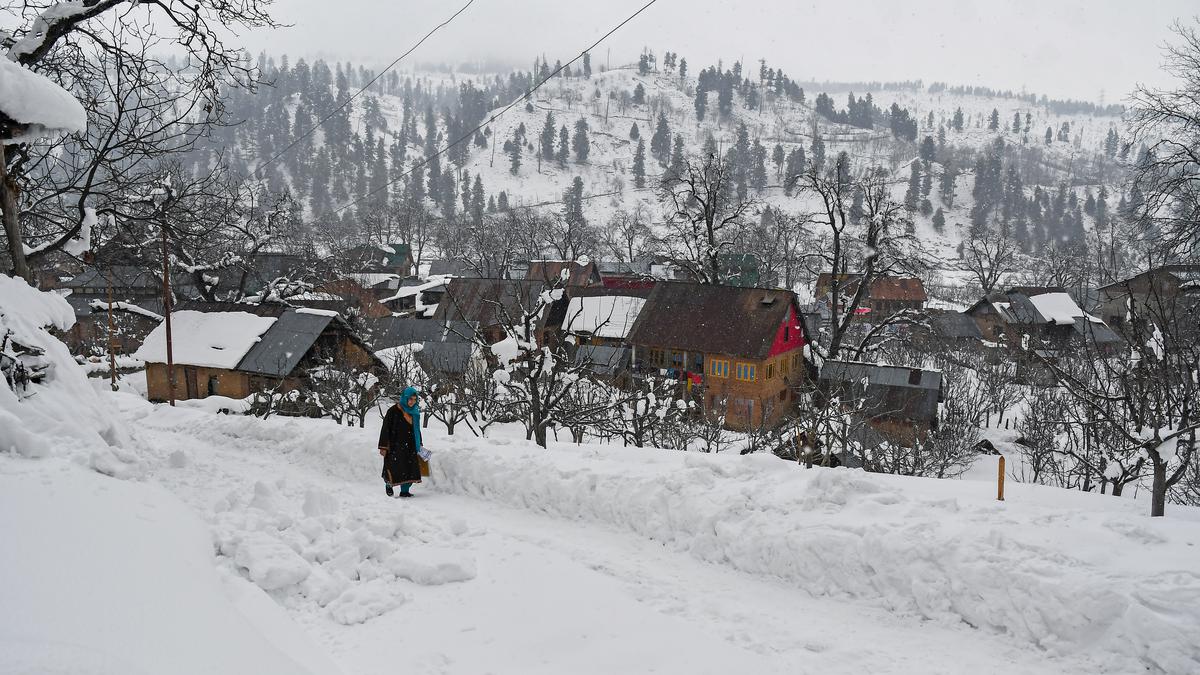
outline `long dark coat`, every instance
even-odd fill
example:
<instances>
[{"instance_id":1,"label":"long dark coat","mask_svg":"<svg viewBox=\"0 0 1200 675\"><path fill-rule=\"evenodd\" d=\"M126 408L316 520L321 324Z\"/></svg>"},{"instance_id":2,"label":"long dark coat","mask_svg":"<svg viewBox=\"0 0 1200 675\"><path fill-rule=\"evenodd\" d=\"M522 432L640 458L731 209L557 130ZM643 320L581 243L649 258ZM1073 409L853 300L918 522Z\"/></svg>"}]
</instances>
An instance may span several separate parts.
<instances>
[{"instance_id":1,"label":"long dark coat","mask_svg":"<svg viewBox=\"0 0 1200 675\"><path fill-rule=\"evenodd\" d=\"M406 483L421 483L421 475L413 427L399 407L392 405L385 415L380 435L378 447L387 449L384 459L382 478L390 484L395 485Z\"/></svg>"}]
</instances>

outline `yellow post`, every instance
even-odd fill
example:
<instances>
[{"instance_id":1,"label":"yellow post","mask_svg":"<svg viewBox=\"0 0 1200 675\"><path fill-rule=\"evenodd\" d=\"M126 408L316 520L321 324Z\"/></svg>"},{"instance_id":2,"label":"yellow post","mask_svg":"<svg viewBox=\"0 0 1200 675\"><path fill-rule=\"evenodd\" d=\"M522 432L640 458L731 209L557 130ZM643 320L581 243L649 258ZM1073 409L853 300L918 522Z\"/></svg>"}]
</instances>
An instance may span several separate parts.
<instances>
[{"instance_id":1,"label":"yellow post","mask_svg":"<svg viewBox=\"0 0 1200 675\"><path fill-rule=\"evenodd\" d=\"M1000 455L998 463L998 473L997 482L998 488L997 499L1000 501L1004 501L1005 464L1005 459L1003 455Z\"/></svg>"}]
</instances>

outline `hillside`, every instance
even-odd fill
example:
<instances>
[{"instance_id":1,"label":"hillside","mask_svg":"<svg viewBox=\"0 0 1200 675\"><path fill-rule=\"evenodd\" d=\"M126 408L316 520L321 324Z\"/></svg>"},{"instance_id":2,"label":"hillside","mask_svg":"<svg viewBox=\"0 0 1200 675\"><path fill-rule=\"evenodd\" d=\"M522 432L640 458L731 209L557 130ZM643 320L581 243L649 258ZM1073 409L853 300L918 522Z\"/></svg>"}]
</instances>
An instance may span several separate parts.
<instances>
[{"instance_id":1,"label":"hillside","mask_svg":"<svg viewBox=\"0 0 1200 675\"><path fill-rule=\"evenodd\" d=\"M784 186L790 164L774 162L800 150L806 163L821 160L813 139L819 137L826 167L844 150L858 172L878 164L893 173L897 200L903 199L910 168L926 135L937 142L935 159L929 166L937 178L949 164L958 176L953 202L947 203L935 178L929 198L934 208L943 207L946 226L940 233L933 226L932 213L915 212L916 232L943 260L953 260L972 220L975 163L1002 139L1004 147L995 151L1004 167L1017 171L1026 200L1041 186L1047 195L1066 183L1080 200L1107 183L1113 210L1123 169L1108 136L1123 134L1120 119L1092 106L1023 98L985 90L980 94L913 82L859 93L858 102L870 95L876 114L871 129L835 122L813 108L822 91L793 89L787 93L760 93L760 83L742 78L724 112L718 90L708 91L704 120L697 120L696 87L722 77L715 68L681 77L676 69L640 73L636 66L550 79L527 100L520 100L536 79L529 73L455 75L429 72L388 73L352 102L349 97L374 76L371 71L340 64L288 65L261 56L259 65L275 84L252 95L231 91L230 116L246 118L246 124L217 131L212 146L192 156L198 164L213 163L217 148L234 149L225 155L246 174L256 170L271 191L288 190L299 203L304 219L319 223L339 215L354 230L390 204L404 224L416 219L471 220L497 207L538 205L542 212L563 212L563 196L577 176L582 180L583 215L592 226L603 226L616 212L642 210L655 223L663 219L654 189L671 153L652 157L652 140L662 118L667 125L666 145L681 144L684 154L698 155L714 147L724 154L736 146L742 124L749 144L762 144L765 186L747 191L758 207L802 214L813 207ZM1068 237L1058 222L1029 222L1028 251ZM634 157L638 143L631 136L633 126L646 146L644 189L635 187ZM575 126L586 121L589 152L583 161L574 150ZM542 158L540 138L548 115L553 115L551 158ZM484 131L431 161L426 160L479 124ZM887 128L897 110L911 126L906 139ZM518 170L504 147L523 129ZM566 161L557 156L563 128L572 139ZM835 114L847 105L846 94L838 90L830 96ZM331 116L311 137L302 134L324 116ZM1095 226L1092 213L1080 218L1081 230ZM492 122L487 121L515 100L518 104ZM996 131L988 129L993 109L1000 122ZM962 129L954 130L955 112L961 110ZM1021 130L1011 131L1014 115Z\"/></svg>"}]
</instances>

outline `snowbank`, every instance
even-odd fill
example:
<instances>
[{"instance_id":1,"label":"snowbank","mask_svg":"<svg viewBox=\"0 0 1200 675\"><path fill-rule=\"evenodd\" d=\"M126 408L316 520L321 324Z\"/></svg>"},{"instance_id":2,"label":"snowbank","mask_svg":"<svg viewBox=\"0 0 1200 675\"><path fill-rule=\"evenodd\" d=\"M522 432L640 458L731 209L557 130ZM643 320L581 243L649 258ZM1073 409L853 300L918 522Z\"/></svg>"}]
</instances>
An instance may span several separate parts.
<instances>
[{"instance_id":1,"label":"snowbank","mask_svg":"<svg viewBox=\"0 0 1200 675\"><path fill-rule=\"evenodd\" d=\"M28 125L27 129L13 138L3 140L5 144L27 142L40 137L64 133L74 133L86 130L87 121L85 109L70 93L47 78L28 69L0 55L0 110L17 122Z\"/></svg>"},{"instance_id":2,"label":"snowbank","mask_svg":"<svg viewBox=\"0 0 1200 675\"><path fill-rule=\"evenodd\" d=\"M90 673L98 675L233 673L281 674L336 673L339 669L308 640L277 605L239 576L221 573L213 564L211 538L204 524L170 494L155 486L107 478L52 460L34 465L7 458L0 459L0 510L21 517L4 519L0 552L0 607L0 671L22 673Z\"/></svg>"},{"instance_id":3,"label":"snowbank","mask_svg":"<svg viewBox=\"0 0 1200 675\"><path fill-rule=\"evenodd\" d=\"M1180 673L1200 670L1200 573L1195 569L1200 547L1200 512L1176 506L1171 518L1150 520L1139 503L1034 486L1010 485L1007 503L995 502L990 484L892 477L847 470L804 470L769 456L721 456L565 446L549 452L518 442L504 446L447 438L432 464L438 488L573 519L598 521L643 535L706 561L790 581L816 595L862 599L900 613L972 626L1027 641L1055 654L1105 653L1117 671L1149 670Z\"/></svg>"},{"instance_id":4,"label":"snowbank","mask_svg":"<svg viewBox=\"0 0 1200 675\"><path fill-rule=\"evenodd\" d=\"M53 454L71 456L78 462L112 475L131 475L136 469L136 457L127 450L130 442L109 401L101 398L87 378L85 369L77 364L65 345L45 329L68 330L74 323L74 311L61 296L33 289L20 279L0 275L0 337L8 336L0 360L7 359L44 370L42 381L14 389L0 376L0 452L14 452L25 457L43 457Z\"/></svg>"}]
</instances>

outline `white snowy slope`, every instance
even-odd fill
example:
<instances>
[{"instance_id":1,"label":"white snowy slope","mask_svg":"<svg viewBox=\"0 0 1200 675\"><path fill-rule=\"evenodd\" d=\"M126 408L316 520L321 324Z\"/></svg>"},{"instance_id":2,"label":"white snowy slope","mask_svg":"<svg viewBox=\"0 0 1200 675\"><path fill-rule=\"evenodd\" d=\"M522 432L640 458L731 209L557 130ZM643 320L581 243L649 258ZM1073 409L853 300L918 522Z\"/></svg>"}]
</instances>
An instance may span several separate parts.
<instances>
[{"instance_id":1,"label":"white snowy slope","mask_svg":"<svg viewBox=\"0 0 1200 675\"><path fill-rule=\"evenodd\" d=\"M386 636L400 630L434 672L606 672L652 662L662 672L718 672L754 662L753 672L795 672L821 662L825 672L962 672L966 664L981 672L1195 672L1200 665L1200 577L1194 567L1200 542L1200 512L1178 506L1167 519L1149 520L1141 503L1017 484L1001 505L987 483L899 478L844 470L805 470L770 457L704 456L610 447L560 445L548 452L504 435L484 441L426 430L427 444L435 448L435 481L412 501L392 502L382 496L373 433L315 421L257 419L154 408L126 396L127 414L146 445L161 454L153 475L213 521L223 564L257 581L328 645L337 660L352 672L385 672Z\"/></svg>"},{"instance_id":2,"label":"white snowy slope","mask_svg":"<svg viewBox=\"0 0 1200 675\"><path fill-rule=\"evenodd\" d=\"M9 143L25 142L49 134L82 132L86 129L86 114L81 104L67 91L47 78L28 69L0 55L0 110L15 121L29 126L24 132L2 142Z\"/></svg>"}]
</instances>

